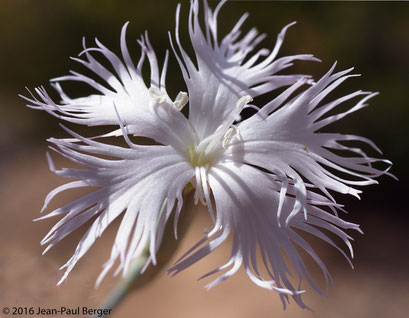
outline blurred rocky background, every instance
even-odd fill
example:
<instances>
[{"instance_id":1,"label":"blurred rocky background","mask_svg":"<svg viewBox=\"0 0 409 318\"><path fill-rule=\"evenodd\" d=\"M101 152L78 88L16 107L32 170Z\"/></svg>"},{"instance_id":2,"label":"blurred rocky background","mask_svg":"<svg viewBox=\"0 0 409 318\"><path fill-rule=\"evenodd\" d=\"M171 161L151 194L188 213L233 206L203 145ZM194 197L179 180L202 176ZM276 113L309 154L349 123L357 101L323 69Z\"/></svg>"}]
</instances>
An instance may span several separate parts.
<instances>
[{"instance_id":1,"label":"blurred rocky background","mask_svg":"<svg viewBox=\"0 0 409 318\"><path fill-rule=\"evenodd\" d=\"M228 244L206 259L172 279L162 271L152 283L134 291L111 317L313 317L406 317L409 309L408 167L409 73L409 4L405 2L313 2L231 1L221 10L219 22L221 36L231 28L243 12L251 13L243 29L248 30L254 26L269 35L262 45L271 49L278 33L284 25L296 20L297 24L289 30L280 55L311 53L324 61L320 63L299 62L289 72L310 73L317 79L327 71L334 61L338 61L337 71L353 66L363 77L350 79L340 87L333 97L360 89L381 92L370 101L371 106L351 115L331 127L332 131L362 135L373 140L394 164L391 171L400 181L387 177L380 177L380 185L365 187L361 202L353 198L337 197L350 213L343 218L360 224L365 234L351 233L355 240L355 270L351 270L342 256L322 242L313 242L333 276L335 286L328 289L325 297L320 297L306 284L305 302L315 309L315 314L299 309L293 302L284 313L277 294L257 288L243 272L208 292L204 288L205 282L196 282L198 277L226 261L229 254ZM117 282L114 278L107 278L99 289L94 289L94 283L102 265L109 255L116 228L112 226L79 264L61 287L54 286L62 273L58 269L71 255L84 230L77 231L43 257L39 243L55 220L33 223L32 219L38 217L44 197L50 190L64 182L49 172L45 156L47 148L46 137L65 137L57 121L46 113L28 109L17 94L27 94L25 87L32 88L43 85L49 88L48 79L67 74L69 70L85 71L79 64L70 60L68 56L76 56L82 49L82 36L86 37L88 46L92 46L95 37L118 54L121 25L130 20L127 37L129 47L136 61L140 57L136 38L146 30L158 56L162 58L169 47L167 31L174 31L174 14L177 2L173 0L164 1L16 0L0 0L0 241L0 306L39 306L49 308L60 306L79 306L97 307ZM174 259L200 238L209 221L206 210L198 209L195 218ZM175 58L171 57L167 85L173 98L183 87ZM189 49L186 24L188 1L182 1L182 18L181 33L185 46ZM57 198L50 209L79 195L81 191L73 191ZM68 86L75 97L88 92L84 87L73 84ZM307 257L313 275L323 288L322 275ZM72 129L89 136L89 130L69 124ZM54 155L57 166L65 165L65 161ZM209 1L213 8L217 1Z\"/></svg>"}]
</instances>

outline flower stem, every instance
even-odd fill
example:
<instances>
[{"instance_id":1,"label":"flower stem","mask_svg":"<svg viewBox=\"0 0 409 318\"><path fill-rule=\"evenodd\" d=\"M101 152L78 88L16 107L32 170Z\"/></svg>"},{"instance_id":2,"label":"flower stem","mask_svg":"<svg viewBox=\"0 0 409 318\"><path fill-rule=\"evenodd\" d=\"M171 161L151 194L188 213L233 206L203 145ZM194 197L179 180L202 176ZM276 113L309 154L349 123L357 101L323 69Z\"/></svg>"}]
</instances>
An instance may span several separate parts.
<instances>
[{"instance_id":1,"label":"flower stem","mask_svg":"<svg viewBox=\"0 0 409 318\"><path fill-rule=\"evenodd\" d=\"M172 222L168 222L165 229L164 239L156 256L157 262L158 263L153 269L151 265L143 274L143 277L141 272L146 264L150 255L148 242L143 253L133 261L127 274L112 291L98 309L115 309L120 303L129 293L131 289L141 287L152 280L170 260L177 248L180 242L173 239L173 231ZM179 229L180 237L183 237L187 230L193 218L192 208L193 188L186 187L183 194L184 198L184 202L183 210L184 216L178 226ZM164 212L167 202L167 198L165 198L159 213L158 223ZM106 315L99 316L95 315L94 318L106 317Z\"/></svg>"},{"instance_id":2,"label":"flower stem","mask_svg":"<svg viewBox=\"0 0 409 318\"><path fill-rule=\"evenodd\" d=\"M135 281L141 276L141 272L147 261L150 253L143 253L142 255L133 261L130 268L128 273L119 283L108 296L100 307L99 309L112 309L118 306L118 305L125 297ZM105 317L105 315L99 316L95 315L94 318L99 317Z\"/></svg>"}]
</instances>

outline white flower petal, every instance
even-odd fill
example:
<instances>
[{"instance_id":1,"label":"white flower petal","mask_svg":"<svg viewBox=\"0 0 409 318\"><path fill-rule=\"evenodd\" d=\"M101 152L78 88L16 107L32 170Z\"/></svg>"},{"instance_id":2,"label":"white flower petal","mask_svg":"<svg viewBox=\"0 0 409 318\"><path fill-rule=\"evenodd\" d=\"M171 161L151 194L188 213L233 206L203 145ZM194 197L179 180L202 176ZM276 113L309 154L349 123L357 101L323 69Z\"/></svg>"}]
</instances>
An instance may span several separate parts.
<instances>
[{"instance_id":1,"label":"white flower petal","mask_svg":"<svg viewBox=\"0 0 409 318\"><path fill-rule=\"evenodd\" d=\"M177 53L175 47L172 45L182 70L188 89L190 102L189 109L189 119L195 128L200 139L212 134L221 124L227 121L233 122L241 110L234 108L237 102L243 95L257 96L283 86L293 84L304 75L283 75L279 76L273 75L292 65L293 60L318 60L309 55L297 55L275 59L283 41L286 30L291 24L285 27L278 36L276 44L271 53L266 53L267 49L261 49L248 59L249 55L266 35L260 34L254 28L239 40L241 25L248 15L243 16L232 30L219 42L217 34L217 15L224 1L220 2L214 12L209 7L206 1L204 1L204 17L205 27L203 31L199 22L199 0L192 0L189 15L189 33L192 44L195 51L196 65L187 54L181 45L179 37L179 13L180 7L178 7L176 21L176 41L181 57ZM262 55L267 55L261 62L257 62Z\"/></svg>"},{"instance_id":2,"label":"white flower petal","mask_svg":"<svg viewBox=\"0 0 409 318\"><path fill-rule=\"evenodd\" d=\"M365 102L376 94L359 91L337 99L324 105L320 105L321 100L345 80L354 75L346 75L350 70L332 74L335 65L328 73L316 83L295 97L287 101L291 94L303 84L304 80L294 84L274 100L267 104L257 114L237 125L240 131L241 139L231 143L230 152L235 152L235 158L239 161L255 165L276 173L277 171L293 180L299 190L296 196L298 202L305 208L305 188L303 178L305 178L330 198L328 190L332 190L346 194L351 194L358 197L361 191L353 187L378 183L373 179L387 172L390 161L368 157L360 148L350 148L338 142L346 140L358 140L375 147L370 141L361 137L317 132L322 127L337 120L354 111L366 106ZM356 105L346 112L321 119L326 113L342 103L361 95L365 96ZM348 150L360 156L342 156L330 150ZM371 164L378 161L383 162L388 166L385 170L374 168ZM299 209L295 208L293 213L297 213ZM341 177L341 173L349 177Z\"/></svg>"},{"instance_id":3,"label":"white flower petal","mask_svg":"<svg viewBox=\"0 0 409 318\"><path fill-rule=\"evenodd\" d=\"M133 145L132 149L119 147L100 143L84 138L72 133L76 137L86 145L53 139L49 140L58 147L57 151L76 162L80 162L86 170L70 169L55 170L56 174L68 178L83 179L66 184L51 192L47 198L45 205L58 193L67 189L76 187L93 186L100 187L94 191L52 212L42 218L58 215L65 215L51 230L43 240L41 244L49 244L47 250L90 219L96 217L94 222L80 241L73 256L63 267L66 271L60 282L64 280L78 261L88 250L110 223L123 213L124 215L113 246L110 259L105 265L102 277L114 264L116 260L120 259L119 267L125 273L131 261L139 255L150 241L150 252L153 263L155 263L155 254L161 241L165 224L178 200L176 214L180 211L182 204L182 192L184 187L194 174L192 167L179 153L169 146L141 146ZM158 215L165 201L163 216ZM104 159L103 156L117 159Z\"/></svg>"},{"instance_id":4,"label":"white flower petal","mask_svg":"<svg viewBox=\"0 0 409 318\"><path fill-rule=\"evenodd\" d=\"M116 107L124 124L131 125L133 131L139 135L150 137L151 128L155 125L149 107L152 100L149 90L150 86L160 90L167 96L165 84L165 78L167 66L167 53L161 76L159 72L158 61L146 34L138 42L141 48L142 54L136 67L132 61L125 40L126 29L128 22L122 27L121 38L121 49L123 61L96 39L97 48L86 48L84 41L84 50L80 55L85 55L85 59L72 58L88 68L97 75L103 84L94 79L73 71L69 75L54 79L54 86L61 98L61 103L55 103L43 87L36 88L35 91L39 98L30 93L32 98L21 96L29 102L29 107L45 110L58 118L71 122L90 126L103 125L118 125L118 117L113 106ZM100 93L78 98L71 98L67 96L60 85L60 81L79 81L92 87ZM147 55L151 70L150 83L146 84L142 75L142 67ZM93 57L92 52L96 52L102 55L114 69L113 73Z\"/></svg>"},{"instance_id":5,"label":"white flower petal","mask_svg":"<svg viewBox=\"0 0 409 318\"><path fill-rule=\"evenodd\" d=\"M251 280L261 287L279 292L284 307L289 294L302 308L307 308L303 303L300 295L303 291L295 289L288 278L289 270L280 247L286 253L300 281L304 276L317 291L321 293L320 289L313 282L301 258L294 245L297 245L309 253L321 269L327 282L330 277L325 265L314 251L292 228L296 228L309 233L336 247L349 260L348 256L329 238L319 229L324 229L340 237L350 249L350 237L344 233L343 229L354 229L359 231L359 226L344 221L311 204L307 206L309 217L306 221L299 213L293 217L288 227L279 226L276 220L277 216L278 206L282 206L282 218L286 219L291 212L294 204L294 198L288 196L280 198L281 183L275 177L250 166L231 162L225 162L212 167L209 172L208 181L213 193L217 214L216 222L212 231L176 262L169 272L176 274L206 256L226 240L232 229L234 229L232 251L229 261L224 265L203 276L203 278L229 268L231 269L221 275L206 287L210 288L231 276L243 265ZM256 255L259 247L262 257L262 262L269 274L267 279L263 278L257 267L259 261ZM294 194L296 190L293 184L288 184L288 193ZM326 199L322 198L321 205L330 206L332 203ZM309 201L317 195L308 191L307 196ZM206 240L210 240L206 245L198 249Z\"/></svg>"},{"instance_id":6,"label":"white flower petal","mask_svg":"<svg viewBox=\"0 0 409 318\"><path fill-rule=\"evenodd\" d=\"M87 139L67 129L73 138L48 140L53 144L52 149L82 167L56 170L48 153L49 168L59 176L75 179L51 191L45 199L43 211L56 195L68 189L93 186L93 191L40 218L62 217L41 242L47 245L46 251L89 220L94 221L80 241L73 256L63 267L66 271L59 283L63 282L76 264L115 219L123 215L110 255L98 280L97 285L117 262L116 273L126 274L132 261L149 248L150 255L145 264L156 263L156 255L162 240L165 226L171 214L175 211L174 226L175 236L178 219L183 203L182 191L188 182L195 188L193 200L207 206L215 226L168 270L175 275L212 252L232 234L233 240L231 253L226 263L201 277L206 277L224 271L205 287L210 288L230 277L243 266L251 280L260 287L277 291L285 307L290 295L300 307L307 308L301 298L301 280L305 277L317 291L322 293L312 280L298 252L296 245L308 253L321 269L327 283L331 278L323 262L308 243L299 235L302 230L335 247L350 261L346 253L332 241L331 236L338 236L348 248L352 257L351 237L344 232L348 229L360 231L358 226L338 218L338 210L344 211L336 202L329 191L358 195L361 191L354 187L376 183L375 178L387 172L391 163L387 160L369 157L362 148L348 143L358 141L381 152L370 140L359 136L317 132L322 128L365 106L374 93L357 91L321 105L324 98L349 77L349 70L333 74L334 67L315 84L306 75L275 75L297 60L318 61L310 55L298 55L276 58L290 24L282 29L271 52L264 48L254 51L265 35L253 29L241 37L241 27L247 17L246 13L223 39L218 39L217 16L225 1L221 1L213 11L204 0L203 21L199 17L199 0L191 0L188 23L190 39L195 53L193 61L184 50L179 37L179 5L176 14L176 47L170 39L189 93L180 92L173 102L168 96L165 85L168 53L161 71L146 33L138 42L143 52L135 68L125 43L126 23L121 32L121 57L117 56L96 39L96 48L84 48L85 59L73 58L98 76L96 80L76 72L52 81L62 101L56 104L42 86L34 90L38 96L24 97L32 108L44 110L59 118L73 123L89 125L119 125L120 129ZM81 81L98 92L81 98L70 98L62 89L60 81ZM287 89L261 109L251 103L256 96L290 85ZM122 135L129 148L96 142L95 138ZM151 138L162 146L142 146L132 143L128 135L137 135ZM338 106L360 96L361 100L345 112L328 116ZM147 84L142 77L142 67L147 56L150 68L150 80ZM246 108L256 109L256 114L241 123L240 113ZM297 287L288 279L290 264L299 279ZM189 100L189 120L180 112ZM105 66L94 57L94 51L105 57ZM371 166L379 161L389 166L384 170ZM313 84L301 93L297 93L304 84ZM259 272L260 262L264 268Z\"/></svg>"}]
</instances>

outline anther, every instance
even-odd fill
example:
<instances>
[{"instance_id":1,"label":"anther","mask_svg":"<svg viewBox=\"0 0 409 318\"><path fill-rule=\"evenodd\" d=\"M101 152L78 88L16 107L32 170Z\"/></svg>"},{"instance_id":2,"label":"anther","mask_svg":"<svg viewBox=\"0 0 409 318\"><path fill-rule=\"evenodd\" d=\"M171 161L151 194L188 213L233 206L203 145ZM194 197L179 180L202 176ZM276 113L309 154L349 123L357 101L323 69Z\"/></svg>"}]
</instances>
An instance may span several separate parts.
<instances>
[{"instance_id":1,"label":"anther","mask_svg":"<svg viewBox=\"0 0 409 318\"><path fill-rule=\"evenodd\" d=\"M167 94L158 89L159 88L154 87L150 87L149 90L150 95L154 101L160 104L166 101L167 97Z\"/></svg>"},{"instance_id":2,"label":"anther","mask_svg":"<svg viewBox=\"0 0 409 318\"><path fill-rule=\"evenodd\" d=\"M181 92L183 91L179 92L175 99L175 100L173 103L177 110L178 109L180 112L188 102L188 94L185 92Z\"/></svg>"},{"instance_id":3,"label":"anther","mask_svg":"<svg viewBox=\"0 0 409 318\"><path fill-rule=\"evenodd\" d=\"M253 98L249 95L244 95L246 96L243 96L237 101L236 106L238 109L241 109L249 103L253 101Z\"/></svg>"},{"instance_id":4,"label":"anther","mask_svg":"<svg viewBox=\"0 0 409 318\"><path fill-rule=\"evenodd\" d=\"M222 144L223 149L227 149L227 145L230 140L239 134L238 130L235 126L231 126L226 132L223 139Z\"/></svg>"}]
</instances>

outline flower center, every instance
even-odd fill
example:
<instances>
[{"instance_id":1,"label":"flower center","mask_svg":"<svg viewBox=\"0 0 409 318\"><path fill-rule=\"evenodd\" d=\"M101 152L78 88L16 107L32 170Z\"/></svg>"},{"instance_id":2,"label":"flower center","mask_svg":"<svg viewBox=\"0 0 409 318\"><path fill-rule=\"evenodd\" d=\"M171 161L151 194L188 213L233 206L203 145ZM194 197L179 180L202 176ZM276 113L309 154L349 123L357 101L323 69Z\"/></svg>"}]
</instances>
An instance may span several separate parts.
<instances>
[{"instance_id":1,"label":"flower center","mask_svg":"<svg viewBox=\"0 0 409 318\"><path fill-rule=\"evenodd\" d=\"M190 163L191 163L193 167L211 165L212 158L208 155L204 153L206 153L206 149L200 150L198 152L198 148L193 146L188 149L189 153Z\"/></svg>"},{"instance_id":2,"label":"flower center","mask_svg":"<svg viewBox=\"0 0 409 318\"><path fill-rule=\"evenodd\" d=\"M226 126L221 125L216 131L215 133L207 137L195 145L188 148L188 157L192 166L192 167L211 166L215 158L221 153L228 148L234 138L240 138L240 134L238 128L232 125L226 130Z\"/></svg>"}]
</instances>

